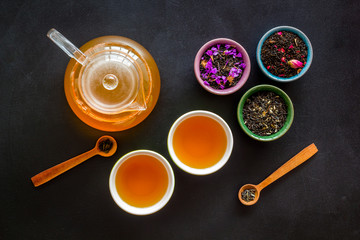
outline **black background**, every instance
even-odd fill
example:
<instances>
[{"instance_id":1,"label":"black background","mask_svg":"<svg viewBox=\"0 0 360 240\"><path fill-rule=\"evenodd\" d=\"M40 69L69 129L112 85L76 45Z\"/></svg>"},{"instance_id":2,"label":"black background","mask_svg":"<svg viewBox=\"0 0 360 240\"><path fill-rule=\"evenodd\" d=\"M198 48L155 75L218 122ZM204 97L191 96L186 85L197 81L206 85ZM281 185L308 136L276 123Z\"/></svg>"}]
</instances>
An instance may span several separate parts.
<instances>
[{"instance_id":1,"label":"black background","mask_svg":"<svg viewBox=\"0 0 360 240\"><path fill-rule=\"evenodd\" d=\"M0 135L0 208L1 212L0 239L360 239L360 160L358 156L360 140L360 120L359 1L315 1L311 0L293 1L276 0L268 1L125 1L74 1L26 1L0 1ZM151 53L158 65L162 84L159 100L153 112L139 125L126 131L111 133L120 144L117 153L111 158L95 157L37 189L29 179L39 172L90 149L101 135L108 134L89 127L78 119L67 104L63 88L63 77L69 58L46 37L47 30L54 27L78 46L96 37L107 35L118 35L130 38L140 43ZM126 153L138 149L150 149L158 152L167 158L174 169L176 180L175 192L169 202L160 212L147 216L134 216L124 212L113 201L108 190L108 178L115 161ZM177 117L189 111L198 109L209 110L223 117L232 129L234 137L233 153L227 164L219 172L206 176L193 176L182 171L171 161L166 144L168 131ZM258 84L272 84L284 90L292 99L295 110L294 122L287 134L277 141L264 144L251 139L239 127L236 117L237 103L246 90ZM238 42L247 49L252 63L251 75L245 85L235 94L227 96L212 95L199 86L193 72L193 60L198 49L206 42L216 37L228 37ZM281 84L267 79L260 71L256 63L255 54L257 43L266 31L281 24L300 28L309 38L314 50L314 59L309 71L300 79L294 82ZM314 141L320 151L310 160L264 190L258 203L251 207L242 206L237 198L238 189L245 183L258 183L298 152Z\"/></svg>"}]
</instances>

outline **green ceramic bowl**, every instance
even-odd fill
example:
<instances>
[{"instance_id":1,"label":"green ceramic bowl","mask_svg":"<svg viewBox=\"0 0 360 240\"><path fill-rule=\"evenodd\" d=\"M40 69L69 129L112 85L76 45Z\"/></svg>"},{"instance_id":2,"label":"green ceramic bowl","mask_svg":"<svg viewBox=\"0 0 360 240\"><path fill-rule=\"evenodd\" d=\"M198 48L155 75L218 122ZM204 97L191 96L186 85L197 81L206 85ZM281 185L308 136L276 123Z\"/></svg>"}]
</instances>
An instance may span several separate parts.
<instances>
[{"instance_id":1,"label":"green ceramic bowl","mask_svg":"<svg viewBox=\"0 0 360 240\"><path fill-rule=\"evenodd\" d=\"M242 97L238 105L237 112L238 121L240 125L244 132L252 138L259 141L265 141L263 142L271 141L275 140L283 136L289 129L293 121L294 117L294 110L292 102L288 95L284 91L277 87L270 85L258 85L248 90ZM243 108L246 101L250 96L259 91L271 91L283 98L287 106L287 112L288 112L285 124L277 133L267 136L260 136L255 134L248 129L244 122L243 117Z\"/></svg>"}]
</instances>

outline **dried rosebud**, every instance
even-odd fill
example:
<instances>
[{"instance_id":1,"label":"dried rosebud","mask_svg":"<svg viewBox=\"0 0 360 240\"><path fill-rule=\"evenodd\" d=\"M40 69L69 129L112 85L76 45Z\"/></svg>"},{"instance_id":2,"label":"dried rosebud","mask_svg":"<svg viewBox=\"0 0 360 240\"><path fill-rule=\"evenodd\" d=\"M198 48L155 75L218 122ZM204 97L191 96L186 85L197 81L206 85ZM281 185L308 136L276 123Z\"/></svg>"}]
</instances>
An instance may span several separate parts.
<instances>
[{"instance_id":1,"label":"dried rosebud","mask_svg":"<svg viewBox=\"0 0 360 240\"><path fill-rule=\"evenodd\" d=\"M303 63L297 60L293 59L291 60L290 60L287 62L290 67L295 69L304 67Z\"/></svg>"},{"instance_id":2,"label":"dried rosebud","mask_svg":"<svg viewBox=\"0 0 360 240\"><path fill-rule=\"evenodd\" d=\"M284 48L282 48L278 51L281 51L282 53L286 53L285 52Z\"/></svg>"},{"instance_id":3,"label":"dried rosebud","mask_svg":"<svg viewBox=\"0 0 360 240\"><path fill-rule=\"evenodd\" d=\"M281 60L282 62L286 62L286 61L285 57L282 57Z\"/></svg>"}]
</instances>

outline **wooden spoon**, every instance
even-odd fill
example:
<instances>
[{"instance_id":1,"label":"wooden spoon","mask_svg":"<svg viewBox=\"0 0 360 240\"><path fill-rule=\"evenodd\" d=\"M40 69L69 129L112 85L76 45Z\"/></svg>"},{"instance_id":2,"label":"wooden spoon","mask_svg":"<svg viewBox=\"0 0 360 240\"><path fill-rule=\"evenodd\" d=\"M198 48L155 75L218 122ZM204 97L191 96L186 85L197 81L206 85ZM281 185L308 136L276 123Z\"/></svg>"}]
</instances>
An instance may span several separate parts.
<instances>
[{"instance_id":1,"label":"wooden spoon","mask_svg":"<svg viewBox=\"0 0 360 240\"><path fill-rule=\"evenodd\" d=\"M117 146L116 140L110 136L101 136L97 141L95 147L91 150L57 165L42 172L32 177L31 179L35 187L43 184L49 181L59 175L78 165L83 162L92 157L98 154L105 157L110 157L116 152Z\"/></svg>"},{"instance_id":2,"label":"wooden spoon","mask_svg":"<svg viewBox=\"0 0 360 240\"><path fill-rule=\"evenodd\" d=\"M239 192L238 193L238 197L241 203L249 206L254 204L258 201L260 194L261 190L262 190L269 185L295 168L303 163L311 157L318 151L317 147L313 143L304 149L284 164L264 180L259 184L257 185L250 184L246 184L240 188ZM255 190L254 195L255 195L253 200L249 201L245 201L242 197L242 193L247 190L251 190L249 189L253 189Z\"/></svg>"}]
</instances>

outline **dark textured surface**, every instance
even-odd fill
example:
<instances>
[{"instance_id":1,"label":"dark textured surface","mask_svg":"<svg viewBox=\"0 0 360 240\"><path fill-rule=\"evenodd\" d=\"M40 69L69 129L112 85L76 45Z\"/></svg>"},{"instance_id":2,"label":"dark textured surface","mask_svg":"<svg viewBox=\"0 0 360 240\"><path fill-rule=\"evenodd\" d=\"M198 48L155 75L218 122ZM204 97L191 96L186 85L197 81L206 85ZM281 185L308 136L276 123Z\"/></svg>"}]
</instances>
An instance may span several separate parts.
<instances>
[{"instance_id":1,"label":"dark textured surface","mask_svg":"<svg viewBox=\"0 0 360 240\"><path fill-rule=\"evenodd\" d=\"M360 141L360 110L359 13L359 1L282 1L206 1L186 2L174 0L164 1L15 1L0 1L0 111L1 117L0 134L0 239L249 239L360 239L360 160L358 156ZM119 149L113 158L96 157L41 187L33 188L30 177L45 169L83 152L94 146L96 139L104 133L89 127L76 118L67 104L63 90L63 77L69 58L46 37L46 32L53 26L78 46L96 37L111 34L129 37L142 44L154 57L159 67L162 83L160 98L153 112L144 122L132 129L111 134L118 141ZM141 217L129 215L115 205L108 190L108 176L115 161L125 153L140 148L154 150L165 156L174 168L176 183L174 194L167 206L156 214ZM231 127L234 137L234 151L228 163L217 173L202 177L189 175L178 169L170 159L166 145L167 132L176 118L186 112L195 109L209 110L221 115ZM256 142L245 135L237 123L236 114L237 103L248 88L262 83L273 84L283 89L292 99L296 111L293 126L284 137L272 143ZM217 37L229 37L242 44L247 50L252 62L252 69L249 80L238 93L225 97L212 95L201 88L196 81L193 71L193 60L198 49L206 42ZM266 31L278 25L289 25L301 29L311 40L314 50L314 59L311 67L304 77L292 83L280 84L266 79L257 66L255 59L256 44ZM263 191L259 202L253 207L243 207L237 199L237 190L245 183L258 183L300 150L314 141L320 151L309 161Z\"/></svg>"}]
</instances>

